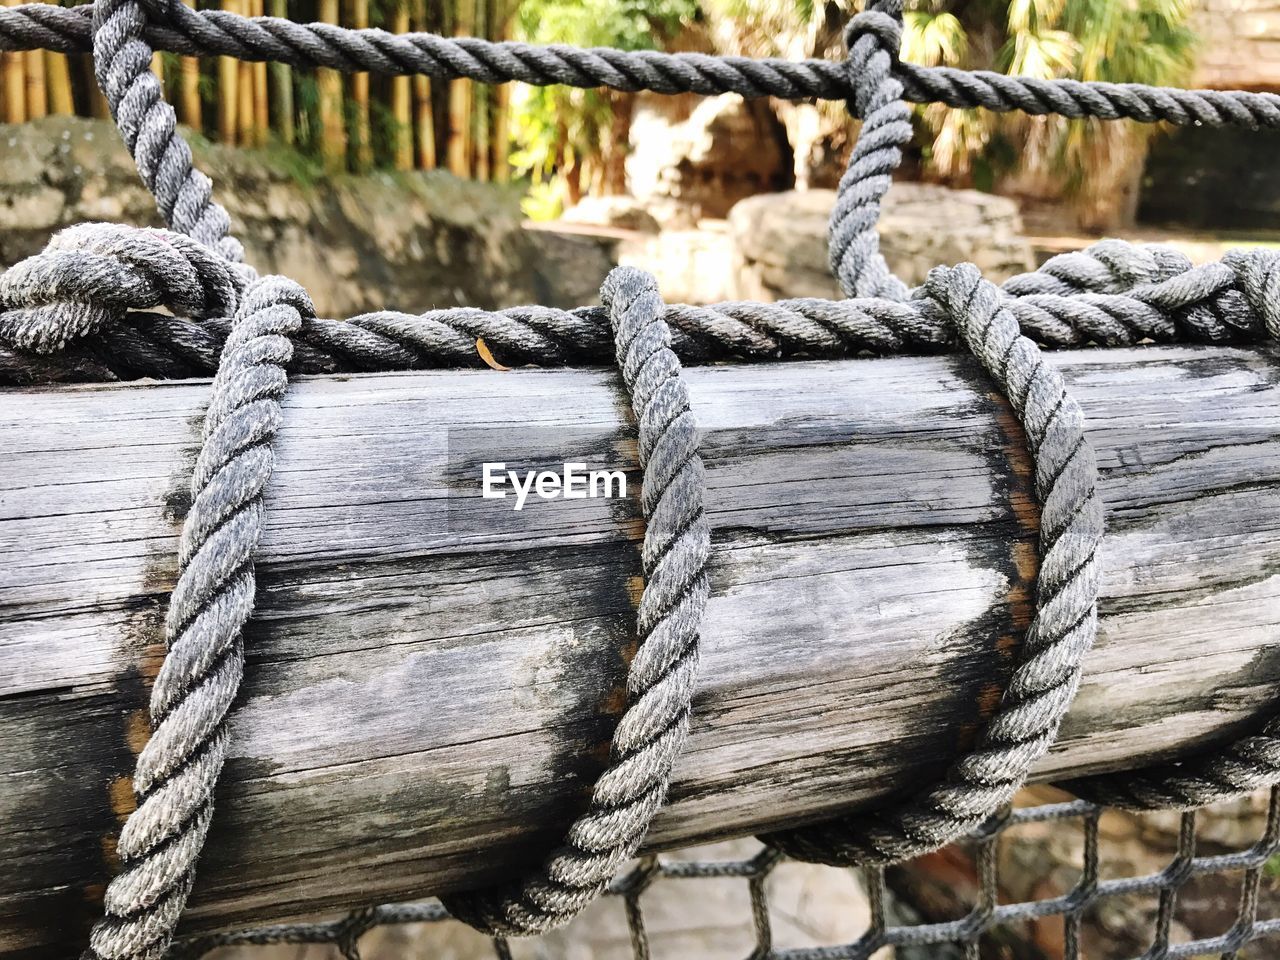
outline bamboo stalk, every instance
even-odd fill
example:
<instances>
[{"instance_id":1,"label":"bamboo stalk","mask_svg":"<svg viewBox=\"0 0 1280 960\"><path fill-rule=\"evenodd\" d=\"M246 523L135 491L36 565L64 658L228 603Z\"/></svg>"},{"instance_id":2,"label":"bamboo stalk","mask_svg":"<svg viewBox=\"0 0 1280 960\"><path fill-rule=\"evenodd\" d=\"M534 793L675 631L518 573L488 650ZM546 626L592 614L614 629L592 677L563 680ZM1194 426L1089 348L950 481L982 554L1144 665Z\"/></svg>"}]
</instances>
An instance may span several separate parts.
<instances>
[{"instance_id":1,"label":"bamboo stalk","mask_svg":"<svg viewBox=\"0 0 1280 960\"><path fill-rule=\"evenodd\" d=\"M430 79L424 75L415 75L412 79L412 87L415 104L415 112L416 140L415 145L417 165L422 169L434 169L437 165L437 158L434 115L432 104L432 91ZM412 0L414 8L412 27L417 30L427 30L426 0Z\"/></svg>"},{"instance_id":2,"label":"bamboo stalk","mask_svg":"<svg viewBox=\"0 0 1280 960\"><path fill-rule=\"evenodd\" d=\"M370 121L369 93L370 85L369 73L362 72L353 74L351 78L351 94L354 108L353 115L353 129L354 147L353 154L354 166L357 171L364 172L372 167L373 160ZM369 24L369 13L368 0L349 0L351 26L356 29L366 29Z\"/></svg>"},{"instance_id":3,"label":"bamboo stalk","mask_svg":"<svg viewBox=\"0 0 1280 960\"><path fill-rule=\"evenodd\" d=\"M236 109L237 113L237 141L239 145L249 147L257 144L258 135L256 130L255 101L255 76L254 65L248 62L237 61ZM245 16L252 16L254 12L254 0L238 0L239 13Z\"/></svg>"},{"instance_id":4,"label":"bamboo stalk","mask_svg":"<svg viewBox=\"0 0 1280 960\"><path fill-rule=\"evenodd\" d=\"M510 84L502 84L495 88L493 123L494 127L491 138L493 180L504 184L510 180L510 162L509 158L510 142L509 122L510 110Z\"/></svg>"},{"instance_id":5,"label":"bamboo stalk","mask_svg":"<svg viewBox=\"0 0 1280 960\"><path fill-rule=\"evenodd\" d=\"M50 113L57 115L75 115L75 108L71 82L69 62L66 55L45 50L45 65Z\"/></svg>"},{"instance_id":6,"label":"bamboo stalk","mask_svg":"<svg viewBox=\"0 0 1280 960\"><path fill-rule=\"evenodd\" d=\"M182 122L197 130L202 130L202 111L199 88L200 71L199 60L193 57L181 57L178 63L177 77L179 113ZM194 0L184 0L187 6L195 8Z\"/></svg>"},{"instance_id":7,"label":"bamboo stalk","mask_svg":"<svg viewBox=\"0 0 1280 960\"><path fill-rule=\"evenodd\" d=\"M326 171L330 173L343 172L346 168L347 139L343 115L343 89L341 73L322 67L316 71L318 106L321 130L320 150ZM317 0L317 18L320 22L337 24L339 20L339 0Z\"/></svg>"},{"instance_id":8,"label":"bamboo stalk","mask_svg":"<svg viewBox=\"0 0 1280 960\"><path fill-rule=\"evenodd\" d=\"M263 147L268 143L270 129L268 75L268 66L265 61L251 64L253 121L253 144L258 147ZM265 13L264 0L248 0L251 16L262 17Z\"/></svg>"},{"instance_id":9,"label":"bamboo stalk","mask_svg":"<svg viewBox=\"0 0 1280 960\"><path fill-rule=\"evenodd\" d=\"M108 118L110 114L110 108L97 82L92 57L84 54L80 59L81 73L85 87L88 91L89 107L90 114L95 118Z\"/></svg>"},{"instance_id":10,"label":"bamboo stalk","mask_svg":"<svg viewBox=\"0 0 1280 960\"><path fill-rule=\"evenodd\" d=\"M394 141L393 160L396 170L412 170L414 160L413 137L413 120L411 112L411 82L408 76L398 76L391 80L391 109L394 121ZM402 0L396 6L392 20L392 31L397 34L407 33L409 29L409 13L407 0Z\"/></svg>"},{"instance_id":11,"label":"bamboo stalk","mask_svg":"<svg viewBox=\"0 0 1280 960\"><path fill-rule=\"evenodd\" d=\"M26 65L25 55L21 53L6 53L2 55L5 117L6 122L13 123L24 122L27 118L26 83L25 79ZM16 6L19 0L4 0L4 6Z\"/></svg>"},{"instance_id":12,"label":"bamboo stalk","mask_svg":"<svg viewBox=\"0 0 1280 960\"><path fill-rule=\"evenodd\" d=\"M510 139L509 127L511 83L496 85L492 90L492 113L490 137L491 167L492 179L505 184L510 178L510 163L509 159ZM512 0L490 0L490 30L491 40L504 41L510 39L510 26L514 8Z\"/></svg>"},{"instance_id":13,"label":"bamboo stalk","mask_svg":"<svg viewBox=\"0 0 1280 960\"><path fill-rule=\"evenodd\" d=\"M447 164L450 171L457 176L467 178L470 173L471 82L462 80L452 80L449 89L449 123L447 147ZM475 8L475 0L458 0L455 10L454 36L470 36L473 32Z\"/></svg>"},{"instance_id":14,"label":"bamboo stalk","mask_svg":"<svg viewBox=\"0 0 1280 960\"><path fill-rule=\"evenodd\" d=\"M25 63L25 82L26 116L28 120L40 118L47 115L47 89L43 51L33 50L24 53Z\"/></svg>"},{"instance_id":15,"label":"bamboo stalk","mask_svg":"<svg viewBox=\"0 0 1280 960\"><path fill-rule=\"evenodd\" d=\"M3 60L4 118L7 123L19 123L26 121L25 68L25 61L22 53L6 53L2 55Z\"/></svg>"},{"instance_id":16,"label":"bamboo stalk","mask_svg":"<svg viewBox=\"0 0 1280 960\"><path fill-rule=\"evenodd\" d=\"M237 142L237 128L239 68L238 61L230 57L219 57L218 108L218 124L219 140L231 146ZM240 0L222 0L222 9L232 13L239 13Z\"/></svg>"},{"instance_id":17,"label":"bamboo stalk","mask_svg":"<svg viewBox=\"0 0 1280 960\"><path fill-rule=\"evenodd\" d=\"M240 61L237 65L238 82L237 87L237 141L242 146L253 146L256 142L254 103L254 77L253 64ZM241 11L247 15L251 8L248 0L242 0Z\"/></svg>"},{"instance_id":18,"label":"bamboo stalk","mask_svg":"<svg viewBox=\"0 0 1280 960\"><path fill-rule=\"evenodd\" d=\"M470 88L473 105L471 160L474 179L484 182L490 180L490 130L491 88L486 85L471 83ZM487 0L475 0L476 7L475 12L474 35L489 38L490 4Z\"/></svg>"},{"instance_id":19,"label":"bamboo stalk","mask_svg":"<svg viewBox=\"0 0 1280 960\"><path fill-rule=\"evenodd\" d=\"M293 81L291 69L287 64L272 62L271 67L271 88L275 117L275 129L281 141L289 146L295 143ZM271 15L280 18L288 18L288 0L270 0Z\"/></svg>"}]
</instances>

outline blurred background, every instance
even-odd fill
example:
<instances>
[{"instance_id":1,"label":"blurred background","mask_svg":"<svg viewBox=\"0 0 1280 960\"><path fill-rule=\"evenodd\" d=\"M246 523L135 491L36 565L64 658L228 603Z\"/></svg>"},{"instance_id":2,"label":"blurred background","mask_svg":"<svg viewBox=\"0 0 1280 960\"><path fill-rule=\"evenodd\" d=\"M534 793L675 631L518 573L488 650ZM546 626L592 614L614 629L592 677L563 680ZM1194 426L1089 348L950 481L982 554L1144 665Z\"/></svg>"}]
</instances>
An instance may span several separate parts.
<instances>
[{"instance_id":1,"label":"blurred background","mask_svg":"<svg viewBox=\"0 0 1280 960\"><path fill-rule=\"evenodd\" d=\"M203 61L161 53L152 64L232 211L260 267L289 271L310 288L322 311L342 313L394 304L410 309L469 302L488 307L529 298L566 306L591 297L608 264L626 260L656 271L669 298L693 301L835 294L825 266L823 223L856 127L841 104L652 95L341 74L214 58ZM1214 258L1228 242L1270 242L1280 204L1280 176L1272 171L1277 134L1038 118L915 107L916 138L885 212L885 244L892 266L914 282L933 264L973 259L996 281L1104 233L1173 240L1197 259ZM1280 5L1269 0L909 0L903 56L911 60L1035 76L1266 90L1280 89ZM853 0L218 0L224 10L331 23L536 42L785 57L841 57L841 27L854 10ZM3 113L14 163L1 176L1 261L9 263L38 249L51 228L81 219L154 218L110 132L87 57L34 52L3 55ZM392 211L409 217L419 231L390 223Z\"/></svg>"}]
</instances>

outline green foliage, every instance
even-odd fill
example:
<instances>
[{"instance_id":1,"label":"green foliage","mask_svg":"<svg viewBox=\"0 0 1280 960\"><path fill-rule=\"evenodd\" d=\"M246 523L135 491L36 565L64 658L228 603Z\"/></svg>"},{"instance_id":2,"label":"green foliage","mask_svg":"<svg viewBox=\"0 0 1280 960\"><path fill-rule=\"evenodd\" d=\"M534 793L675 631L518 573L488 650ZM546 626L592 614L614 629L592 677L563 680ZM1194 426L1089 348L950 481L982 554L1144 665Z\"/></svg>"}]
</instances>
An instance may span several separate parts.
<instances>
[{"instance_id":1,"label":"green foliage","mask_svg":"<svg viewBox=\"0 0 1280 960\"><path fill-rule=\"evenodd\" d=\"M1083 80L1178 85L1187 82L1193 65L1194 37L1188 25L1192 0L1009 0L1005 3L952 0L915 0L907 14L903 56L914 62L985 69L1043 79L1072 78ZM1079 196L1098 202L1102 198L1086 196L1096 183L1111 190L1116 174L1136 161L1147 133L1130 124L1025 117L1016 113L1002 117L979 111L954 111L934 106L921 108L920 115L931 136L925 159L942 176L969 178L981 185L1016 171L1047 174L1061 179Z\"/></svg>"},{"instance_id":2,"label":"green foliage","mask_svg":"<svg viewBox=\"0 0 1280 960\"><path fill-rule=\"evenodd\" d=\"M527 41L541 43L564 43L589 46L611 46L629 50L652 49L674 33L684 21L694 18L699 12L697 0L525 0L520 5L517 16L518 33Z\"/></svg>"},{"instance_id":3,"label":"green foliage","mask_svg":"<svg viewBox=\"0 0 1280 960\"><path fill-rule=\"evenodd\" d=\"M1263 873L1270 879L1280 879L1280 853L1269 858L1265 863L1263 867Z\"/></svg>"},{"instance_id":4,"label":"green foliage","mask_svg":"<svg viewBox=\"0 0 1280 960\"><path fill-rule=\"evenodd\" d=\"M564 200L564 186L554 182L558 173L562 178L567 171L579 171L585 158L598 158L610 150L622 149L624 145L610 142L608 135L613 122L615 94L557 86L541 88L518 87L512 101L511 135L515 146L510 159L516 170L531 181L531 191L525 203L526 214L536 219L548 219L560 214ZM518 38L539 44L562 43L583 46L607 46L630 50L653 49L675 34L682 24L699 16L698 0L526 0L520 4L515 24Z\"/></svg>"}]
</instances>

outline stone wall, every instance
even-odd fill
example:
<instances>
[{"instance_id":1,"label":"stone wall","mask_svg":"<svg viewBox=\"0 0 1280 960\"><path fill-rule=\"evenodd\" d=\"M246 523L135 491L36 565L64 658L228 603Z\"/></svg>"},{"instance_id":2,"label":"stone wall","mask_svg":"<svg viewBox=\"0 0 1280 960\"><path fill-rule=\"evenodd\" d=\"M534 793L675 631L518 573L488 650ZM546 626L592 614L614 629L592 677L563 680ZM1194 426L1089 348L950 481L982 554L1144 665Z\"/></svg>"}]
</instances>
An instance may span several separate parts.
<instances>
[{"instance_id":1,"label":"stone wall","mask_svg":"<svg viewBox=\"0 0 1280 960\"><path fill-rule=\"evenodd\" d=\"M196 143L197 163L214 181L215 196L228 208L236 234L245 243L248 261L261 272L278 272L294 278L309 291L321 315L346 316L383 307L418 312L437 307L469 305L487 308L532 302L571 307L592 300L613 261L613 245L541 231L536 237L524 229L515 191L432 173L317 179L291 154L238 150ZM0 126L0 266L7 266L41 249L53 231L87 220L161 225L155 207L111 123L73 118L51 118L23 125Z\"/></svg>"},{"instance_id":2,"label":"stone wall","mask_svg":"<svg viewBox=\"0 0 1280 960\"><path fill-rule=\"evenodd\" d=\"M1280 90L1280 0L1197 0L1193 26L1201 41L1198 57L1196 85L1214 88L1237 88L1253 90Z\"/></svg>"}]
</instances>

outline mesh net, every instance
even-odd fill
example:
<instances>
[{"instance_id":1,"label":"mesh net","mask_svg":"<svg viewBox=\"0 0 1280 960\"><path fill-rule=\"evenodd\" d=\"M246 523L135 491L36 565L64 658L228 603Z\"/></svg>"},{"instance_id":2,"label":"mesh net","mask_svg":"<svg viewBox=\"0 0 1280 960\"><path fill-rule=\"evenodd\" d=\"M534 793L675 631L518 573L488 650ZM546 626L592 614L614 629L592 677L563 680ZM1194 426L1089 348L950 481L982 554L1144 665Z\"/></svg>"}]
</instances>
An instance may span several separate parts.
<instances>
[{"instance_id":1,"label":"mesh net","mask_svg":"<svg viewBox=\"0 0 1280 960\"><path fill-rule=\"evenodd\" d=\"M732 925L702 929L703 941L715 943L714 955L794 960L836 958L894 960L1019 960L1096 958L1146 960L1215 956L1234 958L1274 956L1276 947L1262 942L1280 935L1280 916L1266 915L1280 898L1280 789L1222 808L1134 817L1077 800L1014 807L992 819L963 843L896 868L851 871L806 865L802 884L782 882L791 861L754 841L641 858L617 876L604 900L563 932L532 941L491 941L496 958L630 956L636 960L691 955L689 931L706 921L705 914L734 905ZM368 948L379 930L406 924L455 925L436 901L369 907L328 922L282 925L186 941L178 951L180 957L222 960L241 956L236 948L272 944L328 944L332 955L350 958L405 955ZM834 928L860 928L844 942L813 943L812 929L803 946L787 944L798 904L820 890L839 916ZM692 918L676 941L668 935L672 907ZM661 897L659 935L649 917ZM726 882L737 890L737 899L723 895Z\"/></svg>"}]
</instances>

